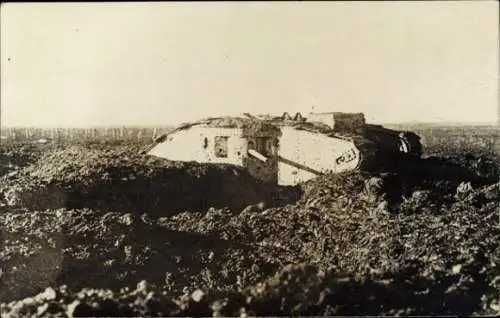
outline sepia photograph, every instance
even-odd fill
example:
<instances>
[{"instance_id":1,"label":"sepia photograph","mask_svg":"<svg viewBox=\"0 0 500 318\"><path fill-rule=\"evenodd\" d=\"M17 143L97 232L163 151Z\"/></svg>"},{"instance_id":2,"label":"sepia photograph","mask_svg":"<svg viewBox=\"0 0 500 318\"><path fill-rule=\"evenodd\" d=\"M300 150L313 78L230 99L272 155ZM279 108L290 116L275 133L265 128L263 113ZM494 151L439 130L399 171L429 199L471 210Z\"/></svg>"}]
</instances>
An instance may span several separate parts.
<instances>
[{"instance_id":1,"label":"sepia photograph","mask_svg":"<svg viewBox=\"0 0 500 318\"><path fill-rule=\"evenodd\" d=\"M86 2L2 2L0 10L0 317L205 317L334 316L500 316L500 94L499 1L479 1L244 1Z\"/></svg>"}]
</instances>

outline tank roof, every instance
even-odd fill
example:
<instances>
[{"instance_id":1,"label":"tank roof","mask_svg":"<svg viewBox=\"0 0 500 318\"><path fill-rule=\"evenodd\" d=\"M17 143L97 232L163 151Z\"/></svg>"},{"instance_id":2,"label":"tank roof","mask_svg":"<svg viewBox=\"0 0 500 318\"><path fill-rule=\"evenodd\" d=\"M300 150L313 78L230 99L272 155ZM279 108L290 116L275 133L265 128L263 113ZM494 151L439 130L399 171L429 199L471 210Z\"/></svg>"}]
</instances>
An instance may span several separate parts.
<instances>
[{"instance_id":1,"label":"tank roof","mask_svg":"<svg viewBox=\"0 0 500 318\"><path fill-rule=\"evenodd\" d=\"M225 117L208 118L195 122L183 124L178 128L183 129L184 126L186 129L197 125L201 125L205 127L216 128L234 128L248 130L248 129L265 130L279 130L279 127L284 126L290 126L299 129L307 130L322 133L327 133L331 131L331 129L328 125L318 122L299 121L281 120L275 117L274 118L270 116L268 119L256 118L233 117L227 116Z\"/></svg>"},{"instance_id":2,"label":"tank roof","mask_svg":"<svg viewBox=\"0 0 500 318\"><path fill-rule=\"evenodd\" d=\"M243 129L243 135L250 135L275 134L280 135L281 131L277 125L268 121L264 121L253 118L233 117L227 116L225 117L207 118L194 122L186 123L181 125L175 129L176 131L181 130L188 129L194 126L199 126L211 128L226 128Z\"/></svg>"},{"instance_id":3,"label":"tank roof","mask_svg":"<svg viewBox=\"0 0 500 318\"><path fill-rule=\"evenodd\" d=\"M203 119L205 126L217 128L238 128L242 129L247 126L250 125L253 120L248 118L238 117L233 117L225 116L227 117L209 118L208 118L204 120Z\"/></svg>"},{"instance_id":4,"label":"tank roof","mask_svg":"<svg viewBox=\"0 0 500 318\"><path fill-rule=\"evenodd\" d=\"M330 126L320 122L303 120L305 121L284 120L279 117L268 116L267 118L258 117L249 115L249 117L233 117L229 116L205 118L198 121L182 124L175 129L176 131L181 130L188 129L194 126L199 126L211 128L228 128L243 129L243 135L249 136L252 135L271 134L276 134L281 135L280 127L286 126L295 128L296 129L325 134L332 134L332 130Z\"/></svg>"}]
</instances>

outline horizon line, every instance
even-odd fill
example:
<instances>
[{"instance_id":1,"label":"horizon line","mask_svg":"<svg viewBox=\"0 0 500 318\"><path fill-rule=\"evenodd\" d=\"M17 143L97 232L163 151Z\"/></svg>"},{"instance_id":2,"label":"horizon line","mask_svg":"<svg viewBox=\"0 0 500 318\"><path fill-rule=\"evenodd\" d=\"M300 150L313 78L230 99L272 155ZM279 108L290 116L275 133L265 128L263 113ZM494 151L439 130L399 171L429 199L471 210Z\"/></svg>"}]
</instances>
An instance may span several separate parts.
<instances>
[{"instance_id":1,"label":"horizon line","mask_svg":"<svg viewBox=\"0 0 500 318\"><path fill-rule=\"evenodd\" d=\"M178 124L154 125L142 125L138 124L128 125L99 125L77 126L47 126L25 125L0 125L0 131L3 129L73 129L125 129L129 128L136 129L158 129L174 127L183 124L181 123ZM404 122L382 122L376 123L382 125L411 125L434 126L500 126L500 122L434 122L412 121L408 121Z\"/></svg>"}]
</instances>

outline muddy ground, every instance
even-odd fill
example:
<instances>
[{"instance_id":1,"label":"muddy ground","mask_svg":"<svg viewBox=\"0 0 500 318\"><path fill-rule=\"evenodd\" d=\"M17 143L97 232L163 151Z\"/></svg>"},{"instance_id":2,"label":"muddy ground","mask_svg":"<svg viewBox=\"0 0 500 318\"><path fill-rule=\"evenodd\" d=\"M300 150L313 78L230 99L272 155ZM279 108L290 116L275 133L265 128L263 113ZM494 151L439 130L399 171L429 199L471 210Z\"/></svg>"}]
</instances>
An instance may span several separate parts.
<instances>
[{"instance_id":1,"label":"muddy ground","mask_svg":"<svg viewBox=\"0 0 500 318\"><path fill-rule=\"evenodd\" d=\"M182 164L138 156L140 145L108 144L65 145L48 143L43 145L31 144L2 145L0 174L0 297L2 317L35 316L130 316L350 315L500 315L500 207L500 165L498 159L477 154L433 157L399 164L392 172L355 172L320 177L295 187L269 187L254 180L243 170L227 165Z\"/></svg>"}]
</instances>

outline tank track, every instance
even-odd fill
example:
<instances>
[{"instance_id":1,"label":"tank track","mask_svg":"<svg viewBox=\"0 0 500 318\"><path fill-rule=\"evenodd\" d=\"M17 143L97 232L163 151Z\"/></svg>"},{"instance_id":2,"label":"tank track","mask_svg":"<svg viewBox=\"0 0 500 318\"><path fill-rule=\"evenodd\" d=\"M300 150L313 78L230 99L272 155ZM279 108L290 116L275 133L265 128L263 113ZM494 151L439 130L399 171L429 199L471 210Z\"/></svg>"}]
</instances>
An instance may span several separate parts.
<instances>
[{"instance_id":1,"label":"tank track","mask_svg":"<svg viewBox=\"0 0 500 318\"><path fill-rule=\"evenodd\" d=\"M379 166L380 149L377 145L377 143L358 134L352 133L346 133L342 134L334 133L330 133L329 136L333 138L339 138L351 141L359 152L359 156L360 156L358 164L356 167L356 170L360 170L367 171L375 169Z\"/></svg>"},{"instance_id":2,"label":"tank track","mask_svg":"<svg viewBox=\"0 0 500 318\"><path fill-rule=\"evenodd\" d=\"M341 138L351 140L359 151L360 157L359 163L356 168L356 170L367 171L383 171L390 170L396 162L401 162L402 160L414 158L420 158L422 151L422 146L420 142L420 138L415 134L410 132L400 133L400 142L405 142L407 149L407 154L392 147L390 149L391 151L381 145L379 140L367 138L361 134L352 133L339 135L335 133L329 135L334 138Z\"/></svg>"},{"instance_id":3,"label":"tank track","mask_svg":"<svg viewBox=\"0 0 500 318\"><path fill-rule=\"evenodd\" d=\"M376 143L361 136L352 136L351 138L354 144L358 150L360 154L360 161L356 169L366 171L377 169L379 165L379 156L380 158L379 149Z\"/></svg>"},{"instance_id":4,"label":"tank track","mask_svg":"<svg viewBox=\"0 0 500 318\"><path fill-rule=\"evenodd\" d=\"M422 154L422 145L420 141L420 137L415 133L407 131L397 131L385 128L380 125L365 125L348 130L341 131L333 130L328 126L318 123L298 122L282 120L278 120L274 123L283 126L291 126L297 129L326 135L333 138L338 138L351 141L359 151L360 157L356 170L371 171L389 170L393 167L395 163L408 158L419 158Z\"/></svg>"},{"instance_id":5,"label":"tank track","mask_svg":"<svg viewBox=\"0 0 500 318\"><path fill-rule=\"evenodd\" d=\"M423 153L423 149L422 144L418 135L412 132L406 131L400 133L400 138L402 138L409 148L409 151L408 156L412 158L419 158L421 157Z\"/></svg>"}]
</instances>

